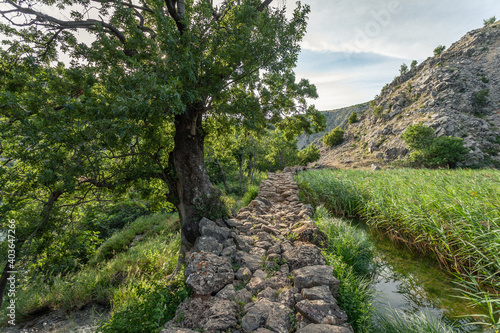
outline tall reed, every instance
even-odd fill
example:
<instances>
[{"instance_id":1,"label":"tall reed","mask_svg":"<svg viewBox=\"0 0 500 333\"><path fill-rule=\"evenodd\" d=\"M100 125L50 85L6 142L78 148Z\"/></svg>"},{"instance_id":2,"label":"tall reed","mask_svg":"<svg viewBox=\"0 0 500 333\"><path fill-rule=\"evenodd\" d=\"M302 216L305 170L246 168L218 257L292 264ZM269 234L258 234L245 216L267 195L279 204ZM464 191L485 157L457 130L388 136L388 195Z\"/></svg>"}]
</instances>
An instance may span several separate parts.
<instances>
[{"instance_id":1,"label":"tall reed","mask_svg":"<svg viewBox=\"0 0 500 333\"><path fill-rule=\"evenodd\" d=\"M421 252L435 257L443 267L452 272L466 272L479 277L486 283L494 287L500 280L500 170L427 170L401 169L399 170L366 171L354 170L319 170L304 172L298 175L296 179L303 191L303 198L316 205L323 204L335 214L358 216L364 218L369 225Z\"/></svg>"}]
</instances>

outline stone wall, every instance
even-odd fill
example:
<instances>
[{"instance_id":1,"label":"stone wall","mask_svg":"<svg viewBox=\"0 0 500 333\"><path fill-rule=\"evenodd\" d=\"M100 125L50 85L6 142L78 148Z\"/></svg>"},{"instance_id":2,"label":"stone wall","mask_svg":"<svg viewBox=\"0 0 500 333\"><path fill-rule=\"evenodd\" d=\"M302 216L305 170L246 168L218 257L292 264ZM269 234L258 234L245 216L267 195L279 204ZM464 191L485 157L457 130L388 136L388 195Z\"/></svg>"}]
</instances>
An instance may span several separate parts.
<instances>
[{"instance_id":1,"label":"stone wall","mask_svg":"<svg viewBox=\"0 0 500 333\"><path fill-rule=\"evenodd\" d=\"M312 222L313 208L298 201L298 187L292 177L299 168L287 168L281 173L270 173L267 180L262 181L257 198L240 210L234 219L214 222L204 218L200 223L201 236L197 241L193 250L186 258L185 282L193 289L193 297L185 301L178 307L175 318L166 324L161 333L205 331L203 332L277 332L282 333L296 331L301 333L318 332L352 333L352 328L346 323L347 315L338 307L336 299L339 282L333 275L332 267L327 266L319 248L326 245L326 238Z\"/></svg>"}]
</instances>

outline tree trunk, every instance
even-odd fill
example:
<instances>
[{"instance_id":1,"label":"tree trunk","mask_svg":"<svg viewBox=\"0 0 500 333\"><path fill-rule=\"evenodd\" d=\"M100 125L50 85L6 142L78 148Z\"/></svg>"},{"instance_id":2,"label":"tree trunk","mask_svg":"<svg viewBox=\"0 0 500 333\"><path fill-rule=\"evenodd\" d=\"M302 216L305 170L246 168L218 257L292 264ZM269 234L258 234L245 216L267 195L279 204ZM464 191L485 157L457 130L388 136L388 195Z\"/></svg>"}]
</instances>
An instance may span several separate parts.
<instances>
[{"instance_id":1,"label":"tree trunk","mask_svg":"<svg viewBox=\"0 0 500 333\"><path fill-rule=\"evenodd\" d=\"M221 172L223 184L227 194L228 192L229 194L229 190L226 182L226 178L225 173L220 163L218 158L215 160Z\"/></svg>"},{"instance_id":2,"label":"tree trunk","mask_svg":"<svg viewBox=\"0 0 500 333\"><path fill-rule=\"evenodd\" d=\"M221 211L222 207L220 200L220 191L211 184L204 162L204 134L202 126L202 116L204 109L202 105L188 105L184 114L174 116L176 132L174 138L174 148L171 155L171 159L175 173L173 180L170 185L172 194L176 197L174 202L177 207L181 224L181 239L180 260L184 261L184 256L193 246L200 234L198 226L201 217L213 218L210 214L217 210Z\"/></svg>"}]
</instances>

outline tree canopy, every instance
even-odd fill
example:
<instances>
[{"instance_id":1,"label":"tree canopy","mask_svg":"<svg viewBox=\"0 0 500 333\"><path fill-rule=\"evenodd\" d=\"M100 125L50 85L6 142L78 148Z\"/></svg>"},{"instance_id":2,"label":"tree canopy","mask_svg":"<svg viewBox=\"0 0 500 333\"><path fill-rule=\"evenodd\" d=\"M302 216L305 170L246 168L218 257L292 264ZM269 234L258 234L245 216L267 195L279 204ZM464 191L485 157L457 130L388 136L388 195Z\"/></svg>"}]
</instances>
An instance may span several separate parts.
<instances>
[{"instance_id":1,"label":"tree canopy","mask_svg":"<svg viewBox=\"0 0 500 333\"><path fill-rule=\"evenodd\" d=\"M289 16L284 8L271 7L272 0L226 0L217 5L209 0L139 0L135 1L79 0L61 0L23 1L4 0L1 5L0 33L6 35L0 54L0 132L2 165L0 182L2 223L14 217L22 230L18 249L26 240L77 213L79 205L117 195L132 187L143 194L176 206L181 219L183 253L191 247L198 236L199 205L218 203L220 192L211 185L204 162L204 140L209 131L232 126L258 132L274 124L290 138L302 132L322 129L324 120L314 107L308 106L306 98L317 98L316 88L306 80L297 80L293 71L300 50L299 43L305 33L309 7L298 4ZM64 63L59 60L62 53L71 60ZM79 33L83 30L90 34L90 39Z\"/></svg>"}]
</instances>

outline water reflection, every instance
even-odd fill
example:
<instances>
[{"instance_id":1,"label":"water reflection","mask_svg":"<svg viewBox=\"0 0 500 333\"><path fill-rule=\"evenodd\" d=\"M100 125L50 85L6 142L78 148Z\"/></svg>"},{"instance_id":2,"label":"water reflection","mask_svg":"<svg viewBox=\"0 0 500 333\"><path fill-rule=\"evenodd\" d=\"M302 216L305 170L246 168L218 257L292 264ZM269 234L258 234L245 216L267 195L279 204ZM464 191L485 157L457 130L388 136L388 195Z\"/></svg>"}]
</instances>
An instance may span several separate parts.
<instances>
[{"instance_id":1,"label":"water reflection","mask_svg":"<svg viewBox=\"0 0 500 333\"><path fill-rule=\"evenodd\" d=\"M466 324L474 321L471 317L462 318L478 311L456 296L461 296L455 289L450 276L441 271L435 261L412 253L404 247L393 244L386 238L372 231L367 232L375 246L375 266L372 286L376 292L376 306L380 309L391 309L408 313L414 313L418 314L424 311L437 319L441 319L452 326L456 327L455 332L485 332L480 326ZM352 224L366 231L368 227L359 221L352 221Z\"/></svg>"}]
</instances>

